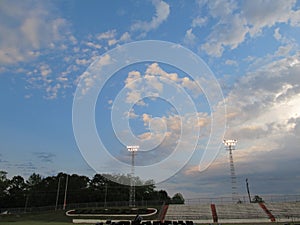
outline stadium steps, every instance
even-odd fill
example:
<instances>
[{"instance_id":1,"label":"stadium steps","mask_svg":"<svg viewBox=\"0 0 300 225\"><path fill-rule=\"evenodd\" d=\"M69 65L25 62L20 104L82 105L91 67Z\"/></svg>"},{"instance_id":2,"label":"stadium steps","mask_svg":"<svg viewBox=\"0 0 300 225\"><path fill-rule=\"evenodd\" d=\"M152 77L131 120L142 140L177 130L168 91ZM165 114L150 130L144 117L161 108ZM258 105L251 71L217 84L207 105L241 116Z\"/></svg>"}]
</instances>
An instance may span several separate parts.
<instances>
[{"instance_id":1,"label":"stadium steps","mask_svg":"<svg viewBox=\"0 0 300 225\"><path fill-rule=\"evenodd\" d=\"M165 217L165 220L194 220L200 221L213 222L212 217L211 209L209 204L197 205L182 205L184 204L179 205L171 204L173 205L169 205L169 207Z\"/></svg>"},{"instance_id":2,"label":"stadium steps","mask_svg":"<svg viewBox=\"0 0 300 225\"><path fill-rule=\"evenodd\" d=\"M259 203L259 206L262 208L269 218L271 222L275 222L276 221L275 218L271 212L266 206L264 203Z\"/></svg>"},{"instance_id":3,"label":"stadium steps","mask_svg":"<svg viewBox=\"0 0 300 225\"><path fill-rule=\"evenodd\" d=\"M216 205L217 214L219 219L219 220L226 219L266 219L267 217L264 211L260 208L258 204L254 203L248 204L220 204Z\"/></svg>"},{"instance_id":4,"label":"stadium steps","mask_svg":"<svg viewBox=\"0 0 300 225\"><path fill-rule=\"evenodd\" d=\"M258 203L244 203L240 204L228 203L215 204L216 214L213 213L211 206L208 202L207 204L191 205L183 205L185 204L177 205L170 204L165 216L165 221L182 220L191 220L197 223L211 223L215 222L217 217L218 223L234 223L251 222L255 223L264 222L270 222L271 218L261 207ZM287 203L264 203L265 207L274 218L277 222L300 221L300 202L289 202ZM214 219L214 215L216 216Z\"/></svg>"},{"instance_id":5,"label":"stadium steps","mask_svg":"<svg viewBox=\"0 0 300 225\"><path fill-rule=\"evenodd\" d=\"M266 206L273 215L277 221L287 221L300 220L300 202L288 202L284 203L265 203Z\"/></svg>"}]
</instances>

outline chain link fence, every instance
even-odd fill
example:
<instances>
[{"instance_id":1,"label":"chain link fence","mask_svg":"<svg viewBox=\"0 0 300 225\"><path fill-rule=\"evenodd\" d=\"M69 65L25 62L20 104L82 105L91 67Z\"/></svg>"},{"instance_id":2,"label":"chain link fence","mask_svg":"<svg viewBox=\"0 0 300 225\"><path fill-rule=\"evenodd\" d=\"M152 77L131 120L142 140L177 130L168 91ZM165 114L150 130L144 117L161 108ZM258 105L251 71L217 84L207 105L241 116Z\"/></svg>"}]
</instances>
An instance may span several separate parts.
<instances>
[{"instance_id":1,"label":"chain link fence","mask_svg":"<svg viewBox=\"0 0 300 225\"><path fill-rule=\"evenodd\" d=\"M67 210L83 208L89 208L110 207L128 207L130 202L126 201L115 201L113 202L99 202L79 203L75 203L67 204L64 209L64 205L58 205L38 207L30 207L10 208L4 208L0 209L0 213L5 213L18 214L35 212L42 212L58 210ZM135 207L146 207L161 206L165 204L165 202L163 201L136 201L135 203Z\"/></svg>"}]
</instances>

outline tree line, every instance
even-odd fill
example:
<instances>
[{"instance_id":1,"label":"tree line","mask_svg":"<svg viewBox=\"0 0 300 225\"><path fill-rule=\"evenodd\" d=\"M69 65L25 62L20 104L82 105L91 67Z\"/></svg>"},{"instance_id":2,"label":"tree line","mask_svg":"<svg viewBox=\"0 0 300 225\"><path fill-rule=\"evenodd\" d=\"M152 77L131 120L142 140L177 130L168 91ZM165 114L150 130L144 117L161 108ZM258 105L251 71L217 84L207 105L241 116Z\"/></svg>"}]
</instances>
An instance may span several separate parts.
<instances>
[{"instance_id":1,"label":"tree line","mask_svg":"<svg viewBox=\"0 0 300 225\"><path fill-rule=\"evenodd\" d=\"M63 204L64 200L64 194L67 183L67 204L75 203L102 202L127 201L129 198L130 186L120 184L120 183L111 181L124 181L121 183L130 183L130 175L95 174L91 179L86 176L74 174L70 175L65 173L59 173L55 176L42 177L41 175L34 173L26 180L20 175L15 176L10 179L7 176L7 172L3 171L0 171L0 208L34 207L47 206L55 205L56 203ZM170 203L184 203L184 199L180 193L176 194L171 198L165 190L156 190L156 186L152 180L150 180L143 182L138 177L134 177L136 186L135 189L135 197L136 201L164 201Z\"/></svg>"}]
</instances>

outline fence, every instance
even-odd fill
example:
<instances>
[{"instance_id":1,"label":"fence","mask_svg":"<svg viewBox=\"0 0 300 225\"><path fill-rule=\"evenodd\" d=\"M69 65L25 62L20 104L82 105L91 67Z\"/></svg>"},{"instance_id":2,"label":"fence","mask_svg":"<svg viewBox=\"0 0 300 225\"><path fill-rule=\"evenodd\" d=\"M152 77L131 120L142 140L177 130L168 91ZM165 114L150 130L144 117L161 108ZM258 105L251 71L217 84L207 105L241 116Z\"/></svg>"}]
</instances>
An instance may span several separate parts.
<instances>
[{"instance_id":1,"label":"fence","mask_svg":"<svg viewBox=\"0 0 300 225\"><path fill-rule=\"evenodd\" d=\"M125 207L129 205L129 201L118 201L116 202L99 202L79 203L75 203L67 204L65 209L67 210L71 209L86 208L111 207ZM228 203L234 203L232 197L226 196L222 197L208 197L189 199L185 199L185 205L194 205L209 204L213 203L217 204ZM18 214L32 212L39 212L52 211L56 209L59 210L63 210L63 205L58 205L57 208L54 204L53 206L34 207L10 208L4 208L0 209L2 213L6 211L10 213L14 213ZM268 203L285 202L300 202L300 195L260 195L264 202ZM165 203L162 201L136 201L136 207L144 207L162 205ZM239 196L241 203L249 203L249 199L248 196Z\"/></svg>"},{"instance_id":2,"label":"fence","mask_svg":"<svg viewBox=\"0 0 300 225\"><path fill-rule=\"evenodd\" d=\"M75 203L67 204L65 208L65 210L75 209L82 208L88 208L109 207L125 207L129 205L129 201L117 201L113 202L99 202L79 203ZM8 208L4 208L0 209L0 213L9 212L7 213L18 214L33 212L42 212L58 210L63 210L63 205L56 205L58 206L52 205L54 206L33 207ZM143 207L160 206L164 204L164 202L162 201L136 201L135 204L136 207Z\"/></svg>"}]
</instances>

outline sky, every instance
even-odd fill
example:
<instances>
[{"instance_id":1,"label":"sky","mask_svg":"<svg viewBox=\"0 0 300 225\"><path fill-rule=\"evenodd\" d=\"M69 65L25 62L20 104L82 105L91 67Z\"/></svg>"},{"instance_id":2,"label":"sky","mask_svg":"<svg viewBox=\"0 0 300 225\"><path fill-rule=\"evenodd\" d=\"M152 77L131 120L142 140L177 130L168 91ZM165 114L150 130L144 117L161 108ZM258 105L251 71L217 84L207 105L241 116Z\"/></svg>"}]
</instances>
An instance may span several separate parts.
<instances>
[{"instance_id":1,"label":"sky","mask_svg":"<svg viewBox=\"0 0 300 225\"><path fill-rule=\"evenodd\" d=\"M300 0L256 0L234 1L229 0L163 1L106 0L74 1L38 1L2 0L0 6L0 170L8 171L8 176L20 175L27 177L33 173L38 173L44 176L55 175L59 172L76 173L91 177L96 173L131 173L131 153L127 151L127 145L140 145L139 151L135 153L134 173L145 180L154 179L158 187L167 190L170 195L179 192L186 198L231 196L230 171L228 153L222 144L223 139L237 139L237 144L233 152L239 195L246 195L245 178L249 179L250 189L253 194L300 194L300 47Z\"/></svg>"}]
</instances>

